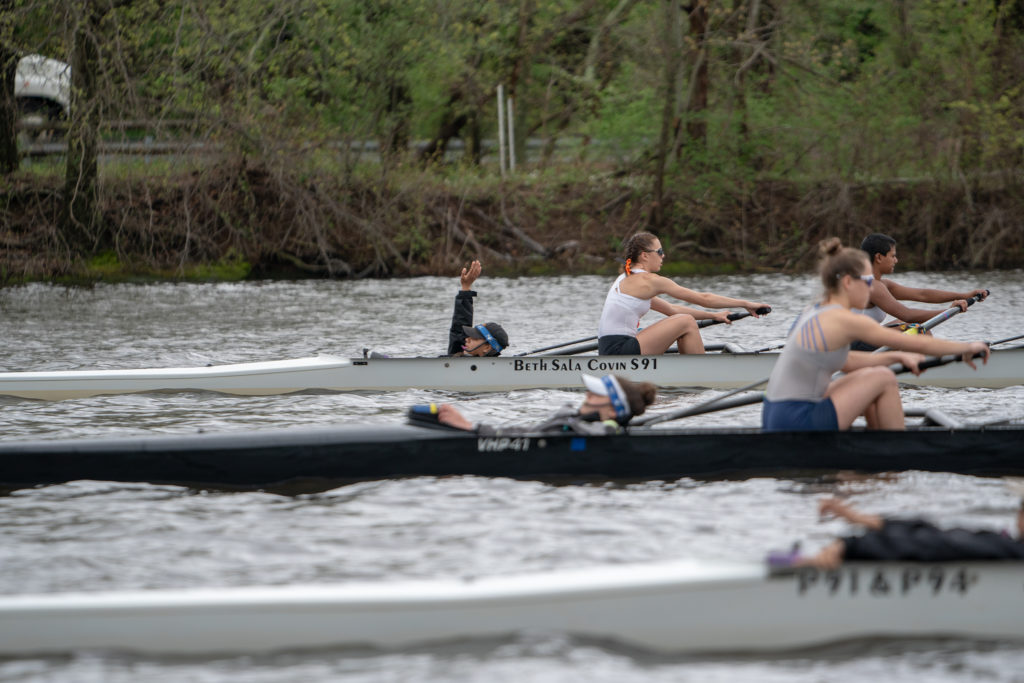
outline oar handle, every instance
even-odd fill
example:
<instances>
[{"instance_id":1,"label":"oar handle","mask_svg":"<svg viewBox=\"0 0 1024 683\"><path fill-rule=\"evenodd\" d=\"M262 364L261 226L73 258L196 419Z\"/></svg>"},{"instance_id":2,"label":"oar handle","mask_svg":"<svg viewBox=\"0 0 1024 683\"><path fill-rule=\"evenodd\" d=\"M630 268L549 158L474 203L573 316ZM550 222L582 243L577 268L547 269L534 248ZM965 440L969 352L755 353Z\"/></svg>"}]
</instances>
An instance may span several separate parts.
<instances>
[{"instance_id":1,"label":"oar handle","mask_svg":"<svg viewBox=\"0 0 1024 683\"><path fill-rule=\"evenodd\" d=\"M922 324L922 328L926 331L930 330L939 324L952 317L962 312L959 306L954 306L935 316ZM984 295L978 294L965 300L968 307L989 296L990 291L986 289Z\"/></svg>"},{"instance_id":2,"label":"oar handle","mask_svg":"<svg viewBox=\"0 0 1024 683\"><path fill-rule=\"evenodd\" d=\"M731 313L727 316L730 321L736 321L748 317L752 314L748 312L734 312L736 313ZM724 321L713 319L705 319L698 322L698 328L704 328L712 325L724 323ZM769 307L762 307L755 310L758 315L766 315L773 310Z\"/></svg>"},{"instance_id":3,"label":"oar handle","mask_svg":"<svg viewBox=\"0 0 1024 683\"><path fill-rule=\"evenodd\" d=\"M963 358L962 354L955 354L927 358L918 364L918 368L921 372L930 368L937 367L961 360ZM913 371L908 367L901 363L897 363L889 366L895 374L902 374ZM978 352L972 355L972 359L984 357L984 352Z\"/></svg>"}]
</instances>

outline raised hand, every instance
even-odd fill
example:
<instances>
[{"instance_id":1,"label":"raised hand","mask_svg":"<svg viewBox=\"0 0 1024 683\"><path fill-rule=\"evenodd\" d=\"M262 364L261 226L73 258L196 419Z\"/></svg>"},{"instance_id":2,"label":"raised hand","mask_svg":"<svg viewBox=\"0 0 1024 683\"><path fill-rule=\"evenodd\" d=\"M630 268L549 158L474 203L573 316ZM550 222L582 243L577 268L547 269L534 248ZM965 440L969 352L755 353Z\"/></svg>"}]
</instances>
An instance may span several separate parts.
<instances>
[{"instance_id":1,"label":"raised hand","mask_svg":"<svg viewBox=\"0 0 1024 683\"><path fill-rule=\"evenodd\" d=\"M460 281L462 290L467 291L471 289L472 285L482 272L482 266L478 260L473 260L468 267L464 267L461 272Z\"/></svg>"}]
</instances>

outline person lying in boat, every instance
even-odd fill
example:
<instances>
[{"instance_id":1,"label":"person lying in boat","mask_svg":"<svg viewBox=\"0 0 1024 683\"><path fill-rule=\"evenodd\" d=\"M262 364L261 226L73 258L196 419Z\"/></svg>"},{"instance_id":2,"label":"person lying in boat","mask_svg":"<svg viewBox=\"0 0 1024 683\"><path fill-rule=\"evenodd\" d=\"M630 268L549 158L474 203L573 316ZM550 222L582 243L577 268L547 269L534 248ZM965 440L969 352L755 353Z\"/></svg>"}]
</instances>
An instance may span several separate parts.
<instances>
[{"instance_id":1,"label":"person lying in boat","mask_svg":"<svg viewBox=\"0 0 1024 683\"><path fill-rule=\"evenodd\" d=\"M449 334L449 342L447 356L498 356L508 345L508 335L502 326L494 322L474 325L474 308L473 299L477 294L471 287L482 271L481 263L475 259L469 266L462 269L460 280L460 290L456 296L453 316Z\"/></svg>"},{"instance_id":2,"label":"person lying in boat","mask_svg":"<svg viewBox=\"0 0 1024 683\"><path fill-rule=\"evenodd\" d=\"M895 239L885 234L875 233L866 237L861 244L861 248L867 255L872 268L874 283L871 287L868 305L854 310L882 324L887 314L896 319L888 325L899 327L903 332L927 321L940 312L934 309L910 308L900 301L909 301L934 304L947 303L959 306L962 312L968 309L967 299L977 295L983 301L989 293L984 289L976 289L966 292L960 292L904 286L884 277L892 274L898 262ZM878 347L857 339L850 347L855 350L871 351Z\"/></svg>"},{"instance_id":3,"label":"person lying in boat","mask_svg":"<svg viewBox=\"0 0 1024 683\"><path fill-rule=\"evenodd\" d=\"M439 422L455 428L475 432L484 436L513 436L538 432L555 433L567 432L590 435L602 435L620 433L633 417L641 414L656 400L656 386L647 382L633 382L615 375L606 375L600 378L584 374L582 378L586 391L583 403L576 409L567 406L549 419L539 424L527 426L496 426L471 423L453 404L438 405L436 415Z\"/></svg>"},{"instance_id":4,"label":"person lying in boat","mask_svg":"<svg viewBox=\"0 0 1024 683\"><path fill-rule=\"evenodd\" d=\"M696 320L711 319L729 324L728 311L712 312L669 303L658 295L667 294L677 299L709 308L743 307L756 318L758 309L768 308L767 304L732 298L706 292L699 292L680 286L672 280L657 274L664 262L664 252L660 239L648 232L638 232L628 239L624 247L625 268L612 285L607 295L598 327L598 351L600 355L662 354L675 342L680 353L704 353L704 345ZM651 309L668 316L638 331L640 319Z\"/></svg>"},{"instance_id":5,"label":"person lying in boat","mask_svg":"<svg viewBox=\"0 0 1024 683\"><path fill-rule=\"evenodd\" d=\"M896 377L888 365L901 363L917 374L922 353L962 355L964 362L976 369L972 358L979 353L987 363L990 348L985 342L963 342L944 340L922 335L906 335L851 311L866 306L874 276L864 251L843 247L837 237L820 243L822 258L819 270L825 293L824 300L805 309L791 327L785 346L770 375L762 411L762 426L765 431L848 430L856 418L863 415L871 429L904 430L905 420ZM854 339L862 339L876 346L886 346L904 350L871 353L849 350ZM831 376L840 369L846 374L833 381Z\"/></svg>"},{"instance_id":6,"label":"person lying in boat","mask_svg":"<svg viewBox=\"0 0 1024 683\"><path fill-rule=\"evenodd\" d=\"M775 553L768 557L771 563L783 566L807 566L833 570L845 560L866 560L936 562L966 560L1024 560L1024 503L1017 512L1017 538L1009 534L983 530L975 531L957 528L943 529L921 519L894 519L860 512L837 499L827 498L820 502L819 509L822 516L837 516L866 528L863 534L838 538L813 556L801 557L796 553Z\"/></svg>"}]
</instances>

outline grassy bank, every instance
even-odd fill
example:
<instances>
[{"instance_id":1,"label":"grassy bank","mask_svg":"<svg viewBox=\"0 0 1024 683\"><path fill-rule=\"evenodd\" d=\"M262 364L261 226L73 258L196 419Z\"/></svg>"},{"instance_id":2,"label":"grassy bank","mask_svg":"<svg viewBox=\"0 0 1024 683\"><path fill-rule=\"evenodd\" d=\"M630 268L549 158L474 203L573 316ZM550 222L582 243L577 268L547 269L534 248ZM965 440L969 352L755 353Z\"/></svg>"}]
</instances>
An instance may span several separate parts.
<instances>
[{"instance_id":1,"label":"grassy bank","mask_svg":"<svg viewBox=\"0 0 1024 683\"><path fill-rule=\"evenodd\" d=\"M0 283L11 284L28 281L233 280L254 277L376 277L450 274L472 258L482 259L491 274L611 273L617 270L621 242L633 232L647 228L652 209L647 180L596 166L577 166L524 174L505 180L470 169L401 169L385 174L345 172L315 166L253 165L244 160L189 167L169 165L104 168L101 193L103 228L90 245L72 247L56 229L62 184L59 171L36 165L0 182L0 209L4 216L0 245ZM664 226L656 229L669 251L664 273L674 275L727 272L799 271L813 266L816 242L832 234L855 246L870 231L887 232L899 240L902 268L1012 268L1024 263L1024 194L1019 176L995 174L969 182L788 182L767 180L738 184L725 179L674 178Z\"/></svg>"}]
</instances>

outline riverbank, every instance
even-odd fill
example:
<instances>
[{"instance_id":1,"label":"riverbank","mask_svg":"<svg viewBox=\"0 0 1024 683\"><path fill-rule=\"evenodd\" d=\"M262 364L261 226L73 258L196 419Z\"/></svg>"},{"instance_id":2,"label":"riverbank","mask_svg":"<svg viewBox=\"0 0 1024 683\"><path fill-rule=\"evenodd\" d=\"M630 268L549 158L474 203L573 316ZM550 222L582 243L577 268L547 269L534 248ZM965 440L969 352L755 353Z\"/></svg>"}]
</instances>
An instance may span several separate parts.
<instances>
[{"instance_id":1,"label":"riverbank","mask_svg":"<svg viewBox=\"0 0 1024 683\"><path fill-rule=\"evenodd\" d=\"M102 180L100 200L104 228L87 248L73 248L57 231L63 180L55 174L23 173L0 181L0 207L4 214L0 245L0 283L147 280L233 280L264 277L332 277L353 278L450 274L475 257L485 262L491 275L614 273L623 238L648 226L652 205L647 179L595 168L528 174L504 181L472 173L446 175L422 170L388 174L389 180L224 163L202 170L108 176ZM1011 173L967 182L903 181L879 182L704 182L699 178L677 178L665 211L667 226L656 230L670 253L663 272L670 275L731 272L794 272L812 267L818 240L835 234L851 245L875 230L898 238L902 269L1013 268L1024 264L1024 182Z\"/></svg>"}]
</instances>

